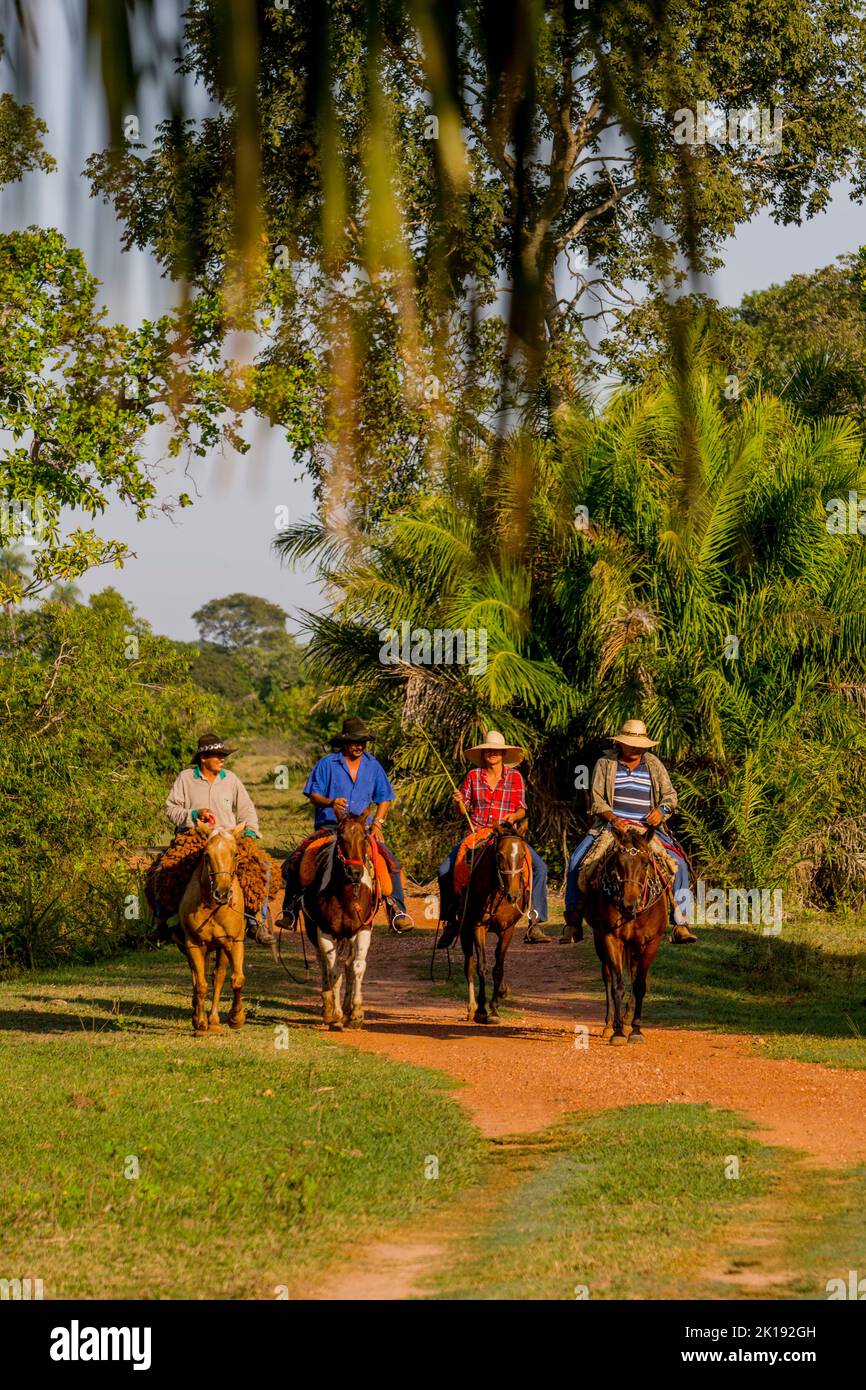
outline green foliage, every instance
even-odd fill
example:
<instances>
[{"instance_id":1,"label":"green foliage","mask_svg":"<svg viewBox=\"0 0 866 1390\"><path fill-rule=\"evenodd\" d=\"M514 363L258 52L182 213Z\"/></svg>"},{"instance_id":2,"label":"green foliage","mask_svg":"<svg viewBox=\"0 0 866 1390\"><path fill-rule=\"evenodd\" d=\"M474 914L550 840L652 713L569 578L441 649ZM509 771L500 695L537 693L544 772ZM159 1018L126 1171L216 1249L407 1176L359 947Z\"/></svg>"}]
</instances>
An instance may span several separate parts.
<instances>
[{"instance_id":1,"label":"green foliage","mask_svg":"<svg viewBox=\"0 0 866 1390\"><path fill-rule=\"evenodd\" d=\"M363 704L394 749L404 797L423 814L448 807L449 786L418 725L430 732L456 771L481 729L492 725L529 750L534 836L558 848L563 828L577 831L571 768L592 761L607 737L629 716L645 719L682 792L682 825L700 864L726 882L769 885L789 881L800 858L808 856L813 884L834 817L863 795L866 738L859 712L866 619L866 561L858 537L828 532L826 502L865 487L859 435L847 420L804 422L793 408L765 394L729 404L720 378L704 377L685 400L665 385L621 393L598 418L572 414L554 443L515 437L504 448L461 461L438 490L410 504L341 554L324 527L322 575L339 595L333 614L311 617L310 670L328 684L323 700L333 710ZM487 629L486 668L391 660L384 635L404 622L414 629ZM318 541L312 528L297 527L280 537L284 555L312 554Z\"/></svg>"},{"instance_id":2,"label":"green foliage","mask_svg":"<svg viewBox=\"0 0 866 1390\"><path fill-rule=\"evenodd\" d=\"M0 635L0 772L4 788L5 822L0 858L0 959L33 965L70 956L95 956L140 933L141 923L127 915L127 895L141 893L130 850L163 831L163 808L167 783L187 761L194 731L212 722L213 704L186 676L187 663L167 639L154 636L115 592L107 589L87 606L50 603L4 618Z\"/></svg>"},{"instance_id":3,"label":"green foliage","mask_svg":"<svg viewBox=\"0 0 866 1390\"><path fill-rule=\"evenodd\" d=\"M857 199L864 189L864 32L858 8L847 0L776 0L655 8L640 0L595 5L585 14L566 1L496 12L477 4L422 9L407 4L263 7L241 37L234 9L194 0L185 14L181 66L202 82L213 106L201 120L171 118L160 126L148 152L128 146L108 149L87 166L95 192L114 202L128 244L151 248L166 271L217 305L211 327L219 341L234 327L258 327L262 344L248 383L256 410L282 427L319 482L334 481L335 505L370 517L393 508L454 450L484 436L504 407L524 407L546 432L592 371L588 326L602 300L621 302L632 282L654 286L718 267L717 247L762 207L784 224L823 210L838 179L848 175ZM747 142L693 147L677 143L674 113L703 100L743 109L782 108L783 150L760 152ZM242 69L233 52L241 40L259 61Z\"/></svg>"}]
</instances>

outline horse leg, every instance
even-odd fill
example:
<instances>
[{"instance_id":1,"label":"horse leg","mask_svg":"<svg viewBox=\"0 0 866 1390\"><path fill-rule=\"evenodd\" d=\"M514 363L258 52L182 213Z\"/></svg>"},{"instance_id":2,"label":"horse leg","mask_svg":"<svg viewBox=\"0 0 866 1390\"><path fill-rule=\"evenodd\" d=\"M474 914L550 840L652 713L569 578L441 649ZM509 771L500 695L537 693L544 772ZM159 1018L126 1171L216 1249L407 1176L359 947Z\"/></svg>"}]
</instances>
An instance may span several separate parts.
<instances>
[{"instance_id":1,"label":"horse leg","mask_svg":"<svg viewBox=\"0 0 866 1390\"><path fill-rule=\"evenodd\" d=\"M613 1009L612 998L611 975L610 964L606 959L602 965L602 971L605 988L606 998L606 1008L604 1026L602 1033L602 1038L607 1039L611 1037L613 1030L611 1021L612 1007Z\"/></svg>"},{"instance_id":2,"label":"horse leg","mask_svg":"<svg viewBox=\"0 0 866 1390\"><path fill-rule=\"evenodd\" d=\"M221 993L228 965L229 958L226 952L222 947L217 947L213 976L213 995L211 1011L208 1022L209 1031L220 1031L219 1012L219 1005Z\"/></svg>"},{"instance_id":3,"label":"horse leg","mask_svg":"<svg viewBox=\"0 0 866 1390\"><path fill-rule=\"evenodd\" d=\"M641 1042L645 1041L641 1028L642 1008L646 990L646 968L642 955L638 963L633 985L633 1009L629 1042Z\"/></svg>"},{"instance_id":4,"label":"horse leg","mask_svg":"<svg viewBox=\"0 0 866 1390\"><path fill-rule=\"evenodd\" d=\"M623 1023L623 944L617 937L609 936L608 943L611 973L614 1011L614 1023L613 1032L610 1038L610 1044L620 1044L626 1041Z\"/></svg>"},{"instance_id":5,"label":"horse leg","mask_svg":"<svg viewBox=\"0 0 866 1390\"><path fill-rule=\"evenodd\" d=\"M505 932L500 932L497 937L494 966L492 974L493 980L493 990L489 1012L490 1022L499 1022L499 1015L497 1005L500 998L504 997L505 991L503 984L504 968L504 948Z\"/></svg>"},{"instance_id":6,"label":"horse leg","mask_svg":"<svg viewBox=\"0 0 866 1390\"><path fill-rule=\"evenodd\" d=\"M354 939L350 973L350 990L347 1001L348 1024L363 1024L364 1018L362 988L367 962L367 957L372 935L371 929L359 931Z\"/></svg>"},{"instance_id":7,"label":"horse leg","mask_svg":"<svg viewBox=\"0 0 866 1390\"><path fill-rule=\"evenodd\" d=\"M468 998L467 1021L474 1021L476 1005L474 984L476 964L474 952L471 948L467 951L464 945L464 971L468 987Z\"/></svg>"},{"instance_id":8,"label":"horse leg","mask_svg":"<svg viewBox=\"0 0 866 1390\"><path fill-rule=\"evenodd\" d=\"M480 925L476 925L474 933L474 941L473 945L478 979L478 1002L475 1014L475 1021L481 1023L488 1023L489 1019L486 1001L485 957L486 939L486 929Z\"/></svg>"},{"instance_id":9,"label":"horse leg","mask_svg":"<svg viewBox=\"0 0 866 1390\"><path fill-rule=\"evenodd\" d=\"M343 1030L343 1017L339 1005L339 992L341 964L336 939L329 934L321 931L318 934L318 947L322 966L323 988L322 992L323 1012L323 1021L336 1031Z\"/></svg>"},{"instance_id":10,"label":"horse leg","mask_svg":"<svg viewBox=\"0 0 866 1390\"><path fill-rule=\"evenodd\" d=\"M229 952L231 963L231 984L233 992L233 1002L227 1018L228 1025L233 1028L241 1028L245 1022L245 1011L243 1005L242 994L245 982L243 965L244 959L244 937L238 941L231 941L229 948Z\"/></svg>"},{"instance_id":11,"label":"horse leg","mask_svg":"<svg viewBox=\"0 0 866 1390\"><path fill-rule=\"evenodd\" d=\"M187 953L191 968L193 989L192 1012L193 1029L197 1033L207 1032L207 1019L205 1005L207 990L205 970L205 956L204 947L188 941L187 948Z\"/></svg>"}]
</instances>

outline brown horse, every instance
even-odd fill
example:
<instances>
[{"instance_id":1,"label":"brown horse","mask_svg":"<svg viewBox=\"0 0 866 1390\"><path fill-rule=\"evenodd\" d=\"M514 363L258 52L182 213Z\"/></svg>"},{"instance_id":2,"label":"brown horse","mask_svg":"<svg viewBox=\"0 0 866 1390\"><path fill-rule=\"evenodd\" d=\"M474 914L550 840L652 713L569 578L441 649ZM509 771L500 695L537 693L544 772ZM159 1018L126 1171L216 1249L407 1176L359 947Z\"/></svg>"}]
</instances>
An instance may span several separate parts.
<instances>
[{"instance_id":1,"label":"brown horse","mask_svg":"<svg viewBox=\"0 0 866 1390\"><path fill-rule=\"evenodd\" d=\"M341 1031L345 1023L361 1026L364 1019L362 988L373 923L379 900L371 836L365 828L366 811L359 815L345 815L338 819L335 836L318 852L314 880L303 892L302 903L307 934L318 953L321 968L323 1021L333 1030ZM347 976L346 1018L340 1004L344 970Z\"/></svg>"},{"instance_id":2,"label":"brown horse","mask_svg":"<svg viewBox=\"0 0 866 1390\"><path fill-rule=\"evenodd\" d=\"M229 830L200 826L197 831L205 841L201 862L190 878L180 903L179 918L184 950L191 968L193 984L193 1027L195 1032L218 1031L220 1027L218 1011L221 991L229 962L234 999L227 1020L230 1027L239 1028L245 1023L245 1013L242 1002L245 924L243 895L237 875L238 845L245 829L245 822ZM213 975L213 1000L209 1018L206 1012L206 959L212 952L216 953Z\"/></svg>"},{"instance_id":3,"label":"brown horse","mask_svg":"<svg viewBox=\"0 0 866 1390\"><path fill-rule=\"evenodd\" d=\"M474 851L471 875L462 904L457 909L461 917L461 940L468 991L467 1020L486 1024L499 1022L497 1003L508 994L504 979L504 962L516 925L524 917L529 905L529 890L525 879L526 845L521 833L510 822L504 822ZM493 971L493 991L488 1012L486 997L486 947L488 930L496 936L496 950ZM478 979L478 999L476 1008L475 975Z\"/></svg>"},{"instance_id":4,"label":"brown horse","mask_svg":"<svg viewBox=\"0 0 866 1390\"><path fill-rule=\"evenodd\" d=\"M613 1044L625 1043L623 1000L624 991L623 974L626 966L631 981L633 1006L629 1042L644 1042L641 1019L648 975L668 922L668 899L662 868L651 846L654 830L650 827L644 832L631 828L621 831L612 826L617 842L587 892L586 917L592 928L606 990L606 1013L603 1034Z\"/></svg>"}]
</instances>

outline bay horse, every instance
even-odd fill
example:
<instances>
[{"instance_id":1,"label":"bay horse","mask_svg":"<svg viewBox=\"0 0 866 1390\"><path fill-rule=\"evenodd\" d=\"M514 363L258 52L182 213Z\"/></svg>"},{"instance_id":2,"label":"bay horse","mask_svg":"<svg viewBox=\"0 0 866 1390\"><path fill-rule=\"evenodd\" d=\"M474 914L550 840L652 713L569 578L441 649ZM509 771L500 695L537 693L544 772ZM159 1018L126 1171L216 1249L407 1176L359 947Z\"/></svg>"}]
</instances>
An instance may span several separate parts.
<instances>
[{"instance_id":1,"label":"bay horse","mask_svg":"<svg viewBox=\"0 0 866 1390\"><path fill-rule=\"evenodd\" d=\"M516 925L522 920L529 906L530 889L526 881L525 865L529 855L521 832L511 822L501 822L492 834L473 851L472 871L462 903L457 909L461 915L460 937L464 955L464 970L468 988L467 1021L488 1024L499 1023L498 1002L508 994L504 979L504 962ZM493 970L493 990L488 1011L485 979L487 931L496 936L496 949ZM478 998L476 1007L475 976L478 980Z\"/></svg>"},{"instance_id":2,"label":"bay horse","mask_svg":"<svg viewBox=\"0 0 866 1390\"><path fill-rule=\"evenodd\" d=\"M197 826L198 833L205 841L201 862L189 880L179 906L179 921L183 942L181 948L186 955L192 972L193 992L192 1020L194 1032L219 1031L219 1004L221 991L229 963L234 997L227 1021L231 1028L241 1028L245 1021L242 994L244 983L244 944L246 927L243 895L237 875L238 846L246 828L244 821L232 829L213 828L208 825ZM206 1012L206 959L214 951L216 955L213 974L213 996L210 1016Z\"/></svg>"},{"instance_id":3,"label":"bay horse","mask_svg":"<svg viewBox=\"0 0 866 1390\"><path fill-rule=\"evenodd\" d=\"M342 1031L345 1022L350 1026L364 1024L362 989L374 918L379 905L379 894L372 838L366 827L366 811L360 814L346 814L337 819L336 834L318 851L314 881L303 890L302 903L307 935L317 951L321 968L323 1021L336 1031ZM344 968L348 980L345 1011L340 1007Z\"/></svg>"},{"instance_id":4,"label":"bay horse","mask_svg":"<svg viewBox=\"0 0 866 1390\"><path fill-rule=\"evenodd\" d=\"M662 867L651 845L655 832L651 826L644 832L632 827L622 831L611 825L616 841L612 851L587 890L586 919L592 928L596 952L601 963L606 993L606 1015L602 1036L614 1044L625 1043L623 1000L624 990L623 976L626 968L632 985L632 1017L628 1043L645 1042L641 1027L642 1008L647 986L647 978L668 923L668 895Z\"/></svg>"}]
</instances>

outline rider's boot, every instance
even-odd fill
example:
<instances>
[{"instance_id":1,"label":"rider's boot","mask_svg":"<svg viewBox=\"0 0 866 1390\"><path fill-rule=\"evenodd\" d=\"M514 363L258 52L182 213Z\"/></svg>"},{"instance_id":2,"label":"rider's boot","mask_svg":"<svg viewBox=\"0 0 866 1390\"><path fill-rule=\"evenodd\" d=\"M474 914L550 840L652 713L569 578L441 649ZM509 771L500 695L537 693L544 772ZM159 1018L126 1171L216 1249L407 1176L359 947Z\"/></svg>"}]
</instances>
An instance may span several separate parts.
<instances>
[{"instance_id":1,"label":"rider's boot","mask_svg":"<svg viewBox=\"0 0 866 1390\"><path fill-rule=\"evenodd\" d=\"M530 911L530 924L524 938L524 944L542 944L551 942L551 937L542 931L534 911Z\"/></svg>"},{"instance_id":2,"label":"rider's boot","mask_svg":"<svg viewBox=\"0 0 866 1390\"><path fill-rule=\"evenodd\" d=\"M150 938L157 944L172 942L177 928L177 923L169 927L169 921L171 917L176 915L159 906L153 916L154 929Z\"/></svg>"},{"instance_id":3,"label":"rider's boot","mask_svg":"<svg viewBox=\"0 0 866 1390\"><path fill-rule=\"evenodd\" d=\"M436 944L436 949L441 950L450 947L458 937L460 932L460 921L453 918L451 920L443 923L442 932Z\"/></svg>"},{"instance_id":4,"label":"rider's boot","mask_svg":"<svg viewBox=\"0 0 866 1390\"><path fill-rule=\"evenodd\" d=\"M564 931L559 939L560 944L569 944L582 941L584 937L583 924L584 894L580 894L575 907L566 912L564 916Z\"/></svg>"},{"instance_id":5,"label":"rider's boot","mask_svg":"<svg viewBox=\"0 0 866 1390\"><path fill-rule=\"evenodd\" d=\"M392 899L386 899L386 906L390 928L396 934L402 934L414 928L414 922L407 912L403 909Z\"/></svg>"},{"instance_id":6,"label":"rider's boot","mask_svg":"<svg viewBox=\"0 0 866 1390\"><path fill-rule=\"evenodd\" d=\"M299 929L299 923L302 900L301 893L291 896L286 892L281 913L276 923L277 928L290 931L295 931Z\"/></svg>"},{"instance_id":7,"label":"rider's boot","mask_svg":"<svg viewBox=\"0 0 866 1390\"><path fill-rule=\"evenodd\" d=\"M259 917L254 919L255 923L254 935L257 942L264 945L271 945L276 941L276 937L269 927L269 914L263 918Z\"/></svg>"},{"instance_id":8,"label":"rider's boot","mask_svg":"<svg viewBox=\"0 0 866 1390\"><path fill-rule=\"evenodd\" d=\"M672 943L677 944L693 943L699 940L686 923L673 924L673 928L671 938Z\"/></svg>"}]
</instances>

